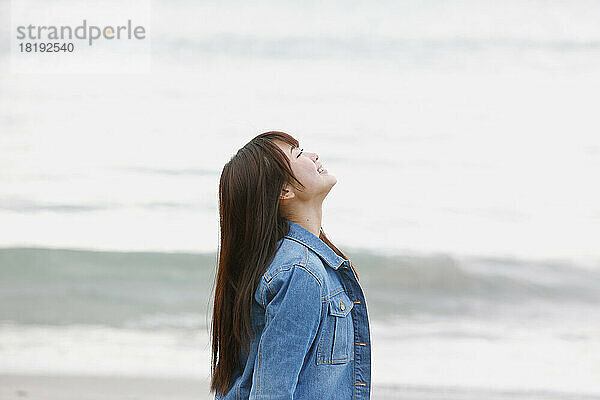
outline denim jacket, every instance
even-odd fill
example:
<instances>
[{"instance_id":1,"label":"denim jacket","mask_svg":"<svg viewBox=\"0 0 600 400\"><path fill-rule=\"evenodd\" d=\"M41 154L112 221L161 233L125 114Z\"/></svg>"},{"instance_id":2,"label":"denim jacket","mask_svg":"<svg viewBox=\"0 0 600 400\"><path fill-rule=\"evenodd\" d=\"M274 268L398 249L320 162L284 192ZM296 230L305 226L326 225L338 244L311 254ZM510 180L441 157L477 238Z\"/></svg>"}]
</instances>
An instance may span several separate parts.
<instances>
[{"instance_id":1,"label":"denim jacket","mask_svg":"<svg viewBox=\"0 0 600 400\"><path fill-rule=\"evenodd\" d=\"M224 396L217 394L215 400L263 399L268 400L365 400L370 398L371 376L371 348L368 316L364 294L349 261L339 256L326 244L314 234L296 223L289 221L289 233L277 243L281 246L262 277L255 293L252 309L252 326L256 335L251 342L248 355L242 348L239 361L234 373L232 387Z\"/></svg>"}]
</instances>

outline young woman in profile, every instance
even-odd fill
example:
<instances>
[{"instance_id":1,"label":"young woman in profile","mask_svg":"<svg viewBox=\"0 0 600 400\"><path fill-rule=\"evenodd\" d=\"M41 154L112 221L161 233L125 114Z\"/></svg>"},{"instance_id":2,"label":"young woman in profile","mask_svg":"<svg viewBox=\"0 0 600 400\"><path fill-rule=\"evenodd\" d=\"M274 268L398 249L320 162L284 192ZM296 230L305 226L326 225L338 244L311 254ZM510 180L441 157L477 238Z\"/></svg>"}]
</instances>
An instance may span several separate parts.
<instances>
[{"instance_id":1,"label":"young woman in profile","mask_svg":"<svg viewBox=\"0 0 600 400\"><path fill-rule=\"evenodd\" d=\"M371 362L370 330L365 299L354 265L328 239L322 229L322 202L338 180L323 168L317 154L302 150L297 140L284 132L267 132L257 136L240 149L223 168L219 183L220 241L211 332L212 340L211 389L217 400L265 399L274 400L361 400L370 398Z\"/></svg>"}]
</instances>

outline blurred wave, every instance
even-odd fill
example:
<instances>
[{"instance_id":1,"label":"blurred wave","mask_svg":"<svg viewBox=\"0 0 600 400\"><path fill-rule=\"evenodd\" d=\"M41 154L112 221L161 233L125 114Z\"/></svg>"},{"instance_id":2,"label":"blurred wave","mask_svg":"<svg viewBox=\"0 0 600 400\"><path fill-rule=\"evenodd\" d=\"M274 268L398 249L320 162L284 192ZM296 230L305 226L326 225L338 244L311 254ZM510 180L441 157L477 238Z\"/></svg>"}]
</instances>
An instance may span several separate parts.
<instances>
[{"instance_id":1,"label":"blurred wave","mask_svg":"<svg viewBox=\"0 0 600 400\"><path fill-rule=\"evenodd\" d=\"M109 252L81 250L29 248L0 248L0 320L24 324L102 324L107 326L144 328L175 327L194 329L206 325L216 260L215 253L199 254L144 252ZM373 318L414 315L498 316L513 310L515 304L524 309L545 304L548 312L553 313L553 305L570 303L582 307L592 307L600 302L600 271L557 262L539 262L486 258L457 258L436 255L428 256L383 256L363 251L349 253L358 270Z\"/></svg>"}]
</instances>

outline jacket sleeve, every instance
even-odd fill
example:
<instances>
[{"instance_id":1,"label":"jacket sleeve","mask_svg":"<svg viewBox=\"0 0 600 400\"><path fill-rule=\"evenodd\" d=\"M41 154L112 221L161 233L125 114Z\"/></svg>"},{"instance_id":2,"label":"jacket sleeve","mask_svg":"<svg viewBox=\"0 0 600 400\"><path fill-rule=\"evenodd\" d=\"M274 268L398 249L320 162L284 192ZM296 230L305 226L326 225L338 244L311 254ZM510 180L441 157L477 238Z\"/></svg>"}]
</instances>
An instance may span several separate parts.
<instances>
[{"instance_id":1,"label":"jacket sleeve","mask_svg":"<svg viewBox=\"0 0 600 400\"><path fill-rule=\"evenodd\" d=\"M321 294L321 283L313 274L303 267L297 265L279 272L267 284L265 295L265 325L260 337L258 351L254 367L253 381L249 399L258 400L289 400L293 398L299 375L307 354L316 338L321 318L322 307Z\"/></svg>"}]
</instances>

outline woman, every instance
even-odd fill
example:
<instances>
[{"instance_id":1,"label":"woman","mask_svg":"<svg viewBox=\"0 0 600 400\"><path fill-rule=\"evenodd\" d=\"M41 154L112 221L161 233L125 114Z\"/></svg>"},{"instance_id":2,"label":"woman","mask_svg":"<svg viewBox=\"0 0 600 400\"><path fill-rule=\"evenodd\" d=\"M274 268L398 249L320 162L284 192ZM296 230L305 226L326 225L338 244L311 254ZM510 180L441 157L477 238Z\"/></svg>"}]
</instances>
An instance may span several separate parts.
<instances>
[{"instance_id":1,"label":"woman","mask_svg":"<svg viewBox=\"0 0 600 400\"><path fill-rule=\"evenodd\" d=\"M215 392L215 399L254 399L361 400L370 398L371 350L369 325L365 299L353 265L327 238L321 226L322 202L337 180L323 168L317 154L304 151L296 139L283 132L267 132L257 136L238 151L224 167L220 178L219 195L221 235L212 324L212 366L211 392Z\"/></svg>"}]
</instances>

